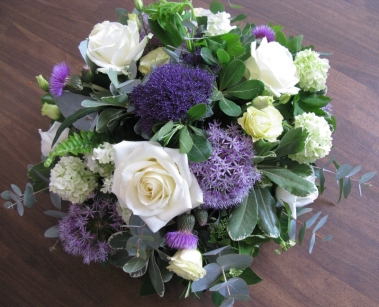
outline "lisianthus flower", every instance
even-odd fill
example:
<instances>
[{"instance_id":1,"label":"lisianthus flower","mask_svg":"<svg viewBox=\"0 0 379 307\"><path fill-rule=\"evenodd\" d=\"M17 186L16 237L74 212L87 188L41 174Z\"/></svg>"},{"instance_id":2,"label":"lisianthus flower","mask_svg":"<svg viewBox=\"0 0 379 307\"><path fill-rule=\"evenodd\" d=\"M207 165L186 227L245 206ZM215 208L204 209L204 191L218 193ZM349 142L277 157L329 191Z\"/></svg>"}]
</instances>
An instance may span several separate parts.
<instances>
[{"instance_id":1,"label":"lisianthus flower","mask_svg":"<svg viewBox=\"0 0 379 307\"><path fill-rule=\"evenodd\" d=\"M265 36L267 40L269 42L275 41L275 34L274 30L270 27L266 25L259 25L252 29L252 31L255 36L257 40L262 40Z\"/></svg>"},{"instance_id":2,"label":"lisianthus flower","mask_svg":"<svg viewBox=\"0 0 379 307\"><path fill-rule=\"evenodd\" d=\"M92 261L97 262L102 262L106 261L109 255L112 254L112 250L107 241L111 234L121 230L122 220L116 210L116 205L108 200L95 198L87 201L83 204L71 204L69 210L68 215L62 218L59 223L59 236L62 242L63 247L65 251L75 256L82 256L84 264L88 264Z\"/></svg>"},{"instance_id":3,"label":"lisianthus flower","mask_svg":"<svg viewBox=\"0 0 379 307\"><path fill-rule=\"evenodd\" d=\"M176 121L185 120L189 109L195 105L202 103L209 104L210 98L213 93L212 83L215 79L210 73L200 68L194 68L188 67L178 64L168 64L157 67L150 75L146 84L136 86L130 96L131 100L134 105L136 115L140 117L140 127L143 133L151 136L153 124L158 121L167 122L171 120Z\"/></svg>"},{"instance_id":4,"label":"lisianthus flower","mask_svg":"<svg viewBox=\"0 0 379 307\"><path fill-rule=\"evenodd\" d=\"M253 147L253 143L251 138L243 134L236 124L224 129L220 128L219 124L215 122L210 124L207 132L209 140L213 147L212 156L207 160L200 163L194 162L190 162L190 168L198 180L201 188L204 194L204 203L201 207L219 209L228 208L240 204L249 191L253 186L256 180L260 179L260 173L254 167L252 163L252 158L254 154Z\"/></svg>"},{"instance_id":5,"label":"lisianthus flower","mask_svg":"<svg viewBox=\"0 0 379 307\"><path fill-rule=\"evenodd\" d=\"M170 258L169 266L166 268L170 271L174 272L179 276L185 279L194 281L200 279L206 275L206 271L202 266L202 256L199 251L194 249L188 250L180 250L176 252L174 256Z\"/></svg>"}]
</instances>

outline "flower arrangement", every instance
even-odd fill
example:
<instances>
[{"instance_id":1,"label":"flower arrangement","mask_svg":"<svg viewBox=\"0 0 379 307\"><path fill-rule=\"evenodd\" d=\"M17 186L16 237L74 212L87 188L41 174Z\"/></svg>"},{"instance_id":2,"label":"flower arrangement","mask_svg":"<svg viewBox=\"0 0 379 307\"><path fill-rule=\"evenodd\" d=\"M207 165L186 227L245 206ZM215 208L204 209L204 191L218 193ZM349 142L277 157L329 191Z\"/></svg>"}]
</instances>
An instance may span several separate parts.
<instances>
[{"instance_id":1,"label":"flower arrangement","mask_svg":"<svg viewBox=\"0 0 379 307\"><path fill-rule=\"evenodd\" d=\"M235 300L249 299L248 285L262 281L250 267L262 243L272 241L278 244L277 254L287 250L298 242L302 244L306 230L313 226L309 249L311 254L318 232L328 218L317 213L303 223L296 219L312 210L303 207L313 202L325 189L324 171L332 162L336 169L335 178L340 187L339 200L350 195L351 177L359 172L360 166L340 165L333 158L321 168L315 163L329 154L336 125L326 87L329 63L324 54L302 45L302 36L285 37L281 26L267 25L237 24L246 18L244 14L232 17L221 3L212 2L209 9L195 8L189 0L178 2L161 1L145 6L141 0L136 0L133 13L117 8L118 22L99 22L79 46L85 64L80 74L74 76L66 63L55 64L48 82L42 75L37 77L38 84L44 90L42 114L51 118L53 124L47 133L40 130L43 161L31 167L28 173L30 180L23 193L16 185L1 194L6 208L16 207L20 215L35 204L35 193L48 189L53 205L59 210L48 210L46 214L59 218L59 223L45 232L45 236L59 239L65 252L83 258L84 263L99 262L120 267L132 277L146 278L140 293L164 295L166 282L180 280L185 284L185 297L192 293L198 296L209 288L215 306L232 306ZM358 186L366 184L376 173L370 172L359 177ZM69 202L66 212L62 211L61 200ZM301 225L296 237L296 224Z\"/></svg>"}]
</instances>

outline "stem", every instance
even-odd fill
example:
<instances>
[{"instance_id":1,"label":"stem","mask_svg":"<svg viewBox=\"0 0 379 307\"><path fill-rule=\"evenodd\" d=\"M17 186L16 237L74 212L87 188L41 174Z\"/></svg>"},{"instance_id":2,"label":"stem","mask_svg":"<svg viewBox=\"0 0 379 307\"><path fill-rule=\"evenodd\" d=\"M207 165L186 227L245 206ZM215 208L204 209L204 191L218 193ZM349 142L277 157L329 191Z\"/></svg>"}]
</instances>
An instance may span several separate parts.
<instances>
[{"instance_id":1,"label":"stem","mask_svg":"<svg viewBox=\"0 0 379 307\"><path fill-rule=\"evenodd\" d=\"M85 87L90 88L95 91L96 90L101 92L108 91L108 90L95 84L91 83L84 83L82 84L84 88Z\"/></svg>"}]
</instances>

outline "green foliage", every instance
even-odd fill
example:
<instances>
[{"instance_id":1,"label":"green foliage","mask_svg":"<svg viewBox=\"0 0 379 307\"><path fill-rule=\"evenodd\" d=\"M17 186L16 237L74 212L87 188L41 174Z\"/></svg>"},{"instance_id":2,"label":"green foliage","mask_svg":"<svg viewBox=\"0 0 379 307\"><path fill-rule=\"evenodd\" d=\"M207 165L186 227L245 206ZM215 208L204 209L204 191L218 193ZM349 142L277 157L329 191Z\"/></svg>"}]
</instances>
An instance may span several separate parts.
<instances>
[{"instance_id":1,"label":"green foliage","mask_svg":"<svg viewBox=\"0 0 379 307\"><path fill-rule=\"evenodd\" d=\"M81 131L80 134L74 132L68 139L63 141L56 146L50 153L44 164L47 167L49 167L53 161L55 157L59 156L63 156L69 153L75 155L87 153L91 153L93 149L99 145L96 140L93 132L89 131Z\"/></svg>"}]
</instances>

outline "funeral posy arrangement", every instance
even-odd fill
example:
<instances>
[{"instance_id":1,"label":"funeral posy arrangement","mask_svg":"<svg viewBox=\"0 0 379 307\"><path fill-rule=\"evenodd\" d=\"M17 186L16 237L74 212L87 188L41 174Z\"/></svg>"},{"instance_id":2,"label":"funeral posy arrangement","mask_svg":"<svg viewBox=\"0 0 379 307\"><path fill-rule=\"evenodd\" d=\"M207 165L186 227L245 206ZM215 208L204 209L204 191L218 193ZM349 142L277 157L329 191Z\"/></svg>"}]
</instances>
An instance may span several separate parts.
<instances>
[{"instance_id":1,"label":"funeral posy arrangement","mask_svg":"<svg viewBox=\"0 0 379 307\"><path fill-rule=\"evenodd\" d=\"M262 281L250 267L262 243L272 240L278 244L277 254L303 241L305 230L313 226L309 250L312 251L318 231L326 221L327 216L320 218L321 211L302 223L296 218L312 209L302 207L313 202L324 189L324 167L317 167L315 162L329 154L336 123L326 91L329 62L309 46L302 46L302 36L285 37L280 26L242 23L246 15L231 16L221 3L211 2L210 9L194 8L189 0L178 2L162 1L145 6L138 0L132 13L117 8L118 22L99 22L79 46L83 59L83 69L75 75L68 62L55 64L48 82L41 76L37 77L38 84L46 92L42 98L42 114L52 118L51 128L45 133L40 130L43 158L41 163L29 167L29 181L23 193L16 185L1 194L7 208L16 207L20 215L35 203L35 193L46 190L57 209L44 212L59 219L58 224L45 231L47 237L58 238L66 252L83 258L84 263L99 262L120 267L131 276L144 278L141 295L156 293L163 297L166 283L175 279L185 285L185 297L192 292L197 296L209 288L216 306L231 306L235 300L249 299L248 285ZM361 169L329 160L336 168L335 178L340 186L340 197L349 195L352 177ZM374 176L370 171L359 178L359 187ZM61 200L70 202L61 212Z\"/></svg>"}]
</instances>

